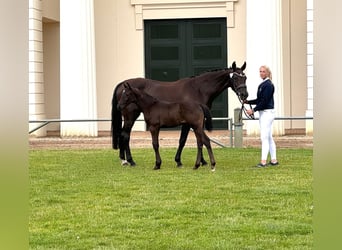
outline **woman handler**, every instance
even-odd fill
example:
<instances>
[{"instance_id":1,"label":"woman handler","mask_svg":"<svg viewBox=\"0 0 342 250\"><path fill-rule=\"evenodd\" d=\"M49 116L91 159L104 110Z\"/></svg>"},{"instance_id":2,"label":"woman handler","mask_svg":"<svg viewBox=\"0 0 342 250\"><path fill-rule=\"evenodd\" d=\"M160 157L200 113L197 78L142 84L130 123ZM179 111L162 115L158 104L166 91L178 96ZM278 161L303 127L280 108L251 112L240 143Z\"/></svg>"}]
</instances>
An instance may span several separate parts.
<instances>
[{"instance_id":1,"label":"woman handler","mask_svg":"<svg viewBox=\"0 0 342 250\"><path fill-rule=\"evenodd\" d=\"M272 125L275 117L274 106L274 86L272 82L272 75L270 69L266 66L261 66L259 70L260 76L263 80L258 87L257 94L257 98L253 100L249 100L244 102L253 105L257 105L252 109L247 110L247 114L251 115L255 112L259 112L259 116L260 134L262 147L261 152L261 160L257 167L265 167L268 165L275 166L279 164L277 160L276 153L276 146L272 134ZM269 153L271 158L271 159L267 165L267 159Z\"/></svg>"}]
</instances>

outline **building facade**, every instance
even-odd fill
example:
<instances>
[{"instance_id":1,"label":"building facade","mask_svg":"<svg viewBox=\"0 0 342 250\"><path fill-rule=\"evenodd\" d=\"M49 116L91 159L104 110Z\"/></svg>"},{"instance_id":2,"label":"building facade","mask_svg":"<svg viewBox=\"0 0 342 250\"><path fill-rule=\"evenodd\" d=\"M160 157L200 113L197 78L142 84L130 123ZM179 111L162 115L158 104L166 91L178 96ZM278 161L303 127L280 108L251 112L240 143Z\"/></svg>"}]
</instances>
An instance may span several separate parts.
<instances>
[{"instance_id":1,"label":"building facade","mask_svg":"<svg viewBox=\"0 0 342 250\"><path fill-rule=\"evenodd\" d=\"M276 90L275 94L277 117L313 117L312 40L312 16L313 7L310 0L131 0L72 0L30 0L30 52L29 109L30 120L52 119L110 119L112 94L116 84L126 79L138 77L147 77L171 79L189 76L200 73L199 67L194 67L199 63L205 63L205 68L228 67L235 60L238 66L247 61L247 85L251 98L256 95L256 89L259 83L259 66L265 64L271 67ZM110 133L110 122L68 123L53 123L35 132L37 136L55 133L64 136L96 136L100 133ZM279 120L274 123L274 133L280 135L287 133L313 133L312 120ZM219 97L217 110L225 110L221 113L213 114L217 117L222 116L233 117L234 109L241 106L234 93L229 89ZM246 121L244 127L249 135L258 133L258 123L254 121ZM145 122L136 122L134 130L145 130Z\"/></svg>"}]
</instances>

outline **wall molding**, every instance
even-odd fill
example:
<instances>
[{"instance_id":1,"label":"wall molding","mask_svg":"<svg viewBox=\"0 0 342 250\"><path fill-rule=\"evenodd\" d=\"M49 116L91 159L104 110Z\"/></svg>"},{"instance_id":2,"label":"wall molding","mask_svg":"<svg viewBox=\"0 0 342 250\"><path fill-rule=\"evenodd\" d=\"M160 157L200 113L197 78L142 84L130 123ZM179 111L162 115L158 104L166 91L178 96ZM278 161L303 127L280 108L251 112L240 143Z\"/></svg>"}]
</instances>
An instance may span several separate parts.
<instances>
[{"instance_id":1,"label":"wall molding","mask_svg":"<svg viewBox=\"0 0 342 250\"><path fill-rule=\"evenodd\" d=\"M225 17L227 20L227 28L235 28L235 21L234 4L239 0L218 0L214 1L204 0L131 0L131 5L133 5L135 9L135 24L136 30L143 30L144 25L143 24L143 20L166 19L205 18Z\"/></svg>"}]
</instances>

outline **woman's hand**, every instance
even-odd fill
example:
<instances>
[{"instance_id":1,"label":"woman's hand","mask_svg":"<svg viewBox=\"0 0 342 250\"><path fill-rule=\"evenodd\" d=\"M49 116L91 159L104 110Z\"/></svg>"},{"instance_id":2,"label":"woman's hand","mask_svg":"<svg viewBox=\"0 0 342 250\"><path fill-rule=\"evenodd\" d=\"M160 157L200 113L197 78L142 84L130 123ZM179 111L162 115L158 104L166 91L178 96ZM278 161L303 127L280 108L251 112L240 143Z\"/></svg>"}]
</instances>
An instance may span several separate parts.
<instances>
[{"instance_id":1,"label":"woman's hand","mask_svg":"<svg viewBox=\"0 0 342 250\"><path fill-rule=\"evenodd\" d=\"M254 113L253 109L248 109L250 110L246 110L247 114L250 115L254 114Z\"/></svg>"}]
</instances>

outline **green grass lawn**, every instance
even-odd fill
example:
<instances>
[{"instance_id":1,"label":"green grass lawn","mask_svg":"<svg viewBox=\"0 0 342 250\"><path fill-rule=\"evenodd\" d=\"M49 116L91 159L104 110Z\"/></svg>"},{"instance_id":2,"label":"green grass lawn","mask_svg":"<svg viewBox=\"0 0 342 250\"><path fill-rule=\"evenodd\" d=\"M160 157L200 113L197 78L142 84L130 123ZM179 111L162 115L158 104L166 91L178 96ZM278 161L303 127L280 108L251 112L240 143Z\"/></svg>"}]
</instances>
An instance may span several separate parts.
<instances>
[{"instance_id":1,"label":"green grass lawn","mask_svg":"<svg viewBox=\"0 0 342 250\"><path fill-rule=\"evenodd\" d=\"M193 170L196 153L196 149L186 148L183 154L183 168L177 168L173 160L176 149L161 148L163 163L160 170L154 172L154 153L152 148L132 150L137 167L121 167L117 151L109 150L30 150L29 155L30 206L29 223L29 241L30 249L261 249L313 249L313 224L312 149L277 149L280 166L261 169L253 167L259 162L260 149L250 148L243 149L225 148L215 148L216 172L211 172L208 166Z\"/></svg>"}]
</instances>

